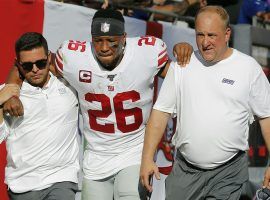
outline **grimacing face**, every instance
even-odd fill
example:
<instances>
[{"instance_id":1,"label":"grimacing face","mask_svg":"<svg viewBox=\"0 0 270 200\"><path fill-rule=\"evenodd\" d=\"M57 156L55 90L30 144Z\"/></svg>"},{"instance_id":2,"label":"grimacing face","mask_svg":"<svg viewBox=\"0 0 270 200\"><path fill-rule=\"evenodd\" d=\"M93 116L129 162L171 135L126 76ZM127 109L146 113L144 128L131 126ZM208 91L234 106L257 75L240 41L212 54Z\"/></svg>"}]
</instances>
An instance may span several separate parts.
<instances>
[{"instance_id":1,"label":"grimacing face","mask_svg":"<svg viewBox=\"0 0 270 200\"><path fill-rule=\"evenodd\" d=\"M47 56L43 47L38 47L31 50L24 50L19 53L19 58L17 58L17 61L19 69L22 74L28 82L32 85L36 87L41 87L41 88L45 86L49 80L49 72L50 54ZM27 63L30 62L35 63L38 61L42 60L46 60L47 58L47 62L45 67L43 68L39 67L35 64L33 64L33 68L31 70L27 70L22 67L23 63Z\"/></svg>"},{"instance_id":2,"label":"grimacing face","mask_svg":"<svg viewBox=\"0 0 270 200\"><path fill-rule=\"evenodd\" d=\"M94 49L95 56L103 67L109 70L113 70L116 66L120 58L121 59L122 59L124 44L125 46L126 34L125 34L121 36L99 36L93 37L92 42Z\"/></svg>"},{"instance_id":3,"label":"grimacing face","mask_svg":"<svg viewBox=\"0 0 270 200\"><path fill-rule=\"evenodd\" d=\"M227 44L229 40L231 32L231 28L225 27L225 24L220 17L220 16L212 11L206 11L199 14L195 23L196 39L197 45L200 52L205 61L210 62L217 62L225 58L226 56L226 52L228 48Z\"/></svg>"}]
</instances>

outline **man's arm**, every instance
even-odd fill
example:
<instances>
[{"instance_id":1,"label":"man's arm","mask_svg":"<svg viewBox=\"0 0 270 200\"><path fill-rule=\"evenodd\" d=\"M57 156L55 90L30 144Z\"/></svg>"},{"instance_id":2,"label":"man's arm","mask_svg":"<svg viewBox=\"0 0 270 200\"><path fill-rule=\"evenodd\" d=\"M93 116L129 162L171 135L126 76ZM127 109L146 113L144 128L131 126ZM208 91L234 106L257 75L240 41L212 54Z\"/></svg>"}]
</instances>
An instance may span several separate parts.
<instances>
[{"instance_id":1,"label":"man's arm","mask_svg":"<svg viewBox=\"0 0 270 200\"><path fill-rule=\"evenodd\" d=\"M189 43L185 43L186 42L182 43L178 43L174 46L173 50L173 54L176 58L177 59L177 63L181 66L185 67L190 61L191 56L193 52L193 48ZM160 77L164 78L166 75L170 65L171 61L170 59L169 59L166 64L161 70L158 74Z\"/></svg>"},{"instance_id":2,"label":"man's arm","mask_svg":"<svg viewBox=\"0 0 270 200\"><path fill-rule=\"evenodd\" d=\"M263 137L264 137L265 143L269 153L270 151L270 117L262 119L259 120L259 121ZM265 172L263 184L264 187L268 187L270 190L270 167L267 167L266 171Z\"/></svg>"},{"instance_id":3,"label":"man's arm","mask_svg":"<svg viewBox=\"0 0 270 200\"><path fill-rule=\"evenodd\" d=\"M170 115L171 114L156 110L152 110L152 111L151 115L147 124L146 131L144 139L144 143L142 155L142 159L140 171L140 177L142 185L145 186L148 191L152 192L152 187L149 182L149 178L154 174L157 179L160 179L158 168L153 159L157 147L162 137L168 121Z\"/></svg>"},{"instance_id":4,"label":"man's arm","mask_svg":"<svg viewBox=\"0 0 270 200\"><path fill-rule=\"evenodd\" d=\"M0 91L0 125L3 121L3 105L6 101L12 97L14 97L18 98L19 94L19 86L16 84L6 84Z\"/></svg>"},{"instance_id":5,"label":"man's arm","mask_svg":"<svg viewBox=\"0 0 270 200\"><path fill-rule=\"evenodd\" d=\"M9 98L4 104L3 108L4 112L8 113L13 116L22 116L24 113L23 105L22 104L18 97L14 96L14 97ZM6 83L9 84L15 84L19 87L21 87L23 80L23 78L21 77L18 69L17 66L13 66L10 71L7 78Z\"/></svg>"},{"instance_id":6,"label":"man's arm","mask_svg":"<svg viewBox=\"0 0 270 200\"><path fill-rule=\"evenodd\" d=\"M55 53L51 53L51 59L50 68L50 72L56 76L57 77L63 77L60 71L58 70L56 65L61 62L62 64L62 60L60 60L58 56L57 58ZM56 60L57 59L59 60Z\"/></svg>"},{"instance_id":7,"label":"man's arm","mask_svg":"<svg viewBox=\"0 0 270 200\"><path fill-rule=\"evenodd\" d=\"M0 91L0 143L5 140L9 133L4 122L3 117L3 106L2 108L3 103L9 99L13 96L19 97L19 90L20 90L18 85L14 84L6 84Z\"/></svg>"},{"instance_id":8,"label":"man's arm","mask_svg":"<svg viewBox=\"0 0 270 200\"><path fill-rule=\"evenodd\" d=\"M153 158L157 147L164 133L170 114L175 112L176 100L176 89L174 78L174 66L169 68L168 73L166 77L163 82L162 86L160 90L158 98L155 104L150 117L147 124L145 137L142 157L142 161L140 175L141 181L144 186L151 192L152 188L149 182L149 177L153 174L155 174L156 178L159 179L159 175L158 168L154 162Z\"/></svg>"},{"instance_id":9,"label":"man's arm","mask_svg":"<svg viewBox=\"0 0 270 200\"><path fill-rule=\"evenodd\" d=\"M7 78L6 83L9 84L16 84L20 87L21 86L23 81L23 77L21 77L18 69L17 66L13 66L10 71Z\"/></svg>"}]
</instances>

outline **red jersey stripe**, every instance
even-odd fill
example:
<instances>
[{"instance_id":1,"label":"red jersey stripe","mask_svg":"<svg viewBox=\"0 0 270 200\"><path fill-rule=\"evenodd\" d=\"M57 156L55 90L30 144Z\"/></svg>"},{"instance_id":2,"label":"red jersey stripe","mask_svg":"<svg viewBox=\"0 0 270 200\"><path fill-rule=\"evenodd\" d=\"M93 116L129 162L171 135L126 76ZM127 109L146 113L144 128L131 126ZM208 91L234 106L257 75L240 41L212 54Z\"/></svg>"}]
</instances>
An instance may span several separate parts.
<instances>
[{"instance_id":1,"label":"red jersey stripe","mask_svg":"<svg viewBox=\"0 0 270 200\"><path fill-rule=\"evenodd\" d=\"M158 68L164 67L163 66L168 60L168 54L165 54L163 57L158 60Z\"/></svg>"},{"instance_id":2,"label":"red jersey stripe","mask_svg":"<svg viewBox=\"0 0 270 200\"><path fill-rule=\"evenodd\" d=\"M161 52L158 54L158 57L165 53L167 50L167 48L165 49Z\"/></svg>"},{"instance_id":3,"label":"red jersey stripe","mask_svg":"<svg viewBox=\"0 0 270 200\"><path fill-rule=\"evenodd\" d=\"M63 73L63 68L62 59L61 61L58 57L58 53L57 56L55 58L55 63L56 67L59 72Z\"/></svg>"},{"instance_id":4,"label":"red jersey stripe","mask_svg":"<svg viewBox=\"0 0 270 200\"><path fill-rule=\"evenodd\" d=\"M57 58L58 56L62 63L62 59L63 60L61 55L60 54L58 49L57 52Z\"/></svg>"},{"instance_id":5,"label":"red jersey stripe","mask_svg":"<svg viewBox=\"0 0 270 200\"><path fill-rule=\"evenodd\" d=\"M172 169L172 166L167 166L169 167L157 167L159 168L159 172L162 174L167 175L169 175Z\"/></svg>"}]
</instances>

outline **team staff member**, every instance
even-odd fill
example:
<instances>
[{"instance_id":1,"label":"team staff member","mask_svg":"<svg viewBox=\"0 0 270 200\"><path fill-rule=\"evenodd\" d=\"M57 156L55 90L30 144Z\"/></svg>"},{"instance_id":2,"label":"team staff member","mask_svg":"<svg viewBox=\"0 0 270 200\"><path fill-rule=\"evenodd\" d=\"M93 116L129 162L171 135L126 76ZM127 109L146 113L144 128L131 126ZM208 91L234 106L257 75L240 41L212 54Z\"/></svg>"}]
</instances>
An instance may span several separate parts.
<instances>
[{"instance_id":1,"label":"team staff member","mask_svg":"<svg viewBox=\"0 0 270 200\"><path fill-rule=\"evenodd\" d=\"M172 172L166 180L166 200L180 199L184 200L213 199L235 200L240 198L242 186L248 179L248 165L246 153L248 149L248 141L249 125L252 114L258 117L268 150L270 150L270 88L269 83L259 64L253 58L227 46L231 32L228 14L221 6L208 6L201 9L195 17L196 42L199 50L192 55L190 63L186 68L171 68L163 84L157 101L148 123L146 130L140 175L142 182L148 190L152 190L148 180L149 176L154 174L159 178L158 169L153 160L154 152L163 133L169 117L176 110L178 118L178 128L173 140L177 153ZM270 170L268 166L265 175L264 186L269 188Z\"/></svg>"},{"instance_id":2,"label":"team staff member","mask_svg":"<svg viewBox=\"0 0 270 200\"><path fill-rule=\"evenodd\" d=\"M24 116L18 117L5 116L5 123L2 124L2 130L0 133L1 143L5 138L7 150L7 165L5 171L5 183L9 186L8 195L11 200L44 200L48 199L67 200L74 200L77 189L79 165L78 156L78 102L75 92L68 87L49 72L49 64L51 59L46 40L40 33L24 33L17 41L15 46L17 66L21 74L25 79L21 86L20 95L20 99L24 108Z\"/></svg>"}]
</instances>

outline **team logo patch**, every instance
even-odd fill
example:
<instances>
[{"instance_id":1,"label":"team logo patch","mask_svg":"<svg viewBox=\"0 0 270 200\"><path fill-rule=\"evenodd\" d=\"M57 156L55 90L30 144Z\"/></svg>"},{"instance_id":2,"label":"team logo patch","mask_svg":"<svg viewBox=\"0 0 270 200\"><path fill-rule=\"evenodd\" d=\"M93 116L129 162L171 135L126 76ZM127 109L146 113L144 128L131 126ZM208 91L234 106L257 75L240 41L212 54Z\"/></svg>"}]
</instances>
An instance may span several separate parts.
<instances>
[{"instance_id":1,"label":"team logo patch","mask_svg":"<svg viewBox=\"0 0 270 200\"><path fill-rule=\"evenodd\" d=\"M101 32L105 33L109 32L110 28L110 24L109 24L105 22L106 23L101 23Z\"/></svg>"},{"instance_id":2,"label":"team logo patch","mask_svg":"<svg viewBox=\"0 0 270 200\"><path fill-rule=\"evenodd\" d=\"M82 82L87 83L91 83L92 77L92 72L91 71L81 70L79 72L79 81Z\"/></svg>"},{"instance_id":3,"label":"team logo patch","mask_svg":"<svg viewBox=\"0 0 270 200\"><path fill-rule=\"evenodd\" d=\"M61 94L65 94L66 93L66 89L64 88L60 88L58 90L60 95Z\"/></svg>"},{"instance_id":4,"label":"team logo patch","mask_svg":"<svg viewBox=\"0 0 270 200\"><path fill-rule=\"evenodd\" d=\"M228 78L223 78L222 81L222 83L224 83L228 84L233 85L235 81L234 80L226 79Z\"/></svg>"},{"instance_id":5,"label":"team logo patch","mask_svg":"<svg viewBox=\"0 0 270 200\"><path fill-rule=\"evenodd\" d=\"M108 91L114 91L114 86L108 86Z\"/></svg>"}]
</instances>

